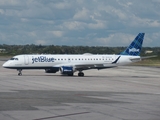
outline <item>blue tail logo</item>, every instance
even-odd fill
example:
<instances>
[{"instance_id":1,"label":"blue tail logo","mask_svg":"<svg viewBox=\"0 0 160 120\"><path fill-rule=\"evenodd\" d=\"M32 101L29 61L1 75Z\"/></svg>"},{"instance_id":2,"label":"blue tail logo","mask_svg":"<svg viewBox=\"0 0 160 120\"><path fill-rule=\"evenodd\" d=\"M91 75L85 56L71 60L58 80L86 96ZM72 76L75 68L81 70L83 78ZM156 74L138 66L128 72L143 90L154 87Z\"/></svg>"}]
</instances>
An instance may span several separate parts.
<instances>
[{"instance_id":1,"label":"blue tail logo","mask_svg":"<svg viewBox=\"0 0 160 120\"><path fill-rule=\"evenodd\" d=\"M121 53L119 54L122 55L126 55L139 56L141 51L142 46L145 33L139 33L137 36L127 49Z\"/></svg>"}]
</instances>

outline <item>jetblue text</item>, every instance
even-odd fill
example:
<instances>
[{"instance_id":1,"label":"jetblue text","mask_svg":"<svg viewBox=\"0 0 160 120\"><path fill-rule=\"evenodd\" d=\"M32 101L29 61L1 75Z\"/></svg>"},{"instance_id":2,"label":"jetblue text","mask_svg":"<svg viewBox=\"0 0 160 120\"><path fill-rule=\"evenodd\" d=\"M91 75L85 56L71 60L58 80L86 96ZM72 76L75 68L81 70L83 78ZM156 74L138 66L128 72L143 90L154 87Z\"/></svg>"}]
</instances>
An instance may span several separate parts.
<instances>
[{"instance_id":1,"label":"jetblue text","mask_svg":"<svg viewBox=\"0 0 160 120\"><path fill-rule=\"evenodd\" d=\"M54 62L54 58L48 58L45 56L38 56L40 57L36 57L34 58L33 56L32 60L32 64L36 62Z\"/></svg>"}]
</instances>

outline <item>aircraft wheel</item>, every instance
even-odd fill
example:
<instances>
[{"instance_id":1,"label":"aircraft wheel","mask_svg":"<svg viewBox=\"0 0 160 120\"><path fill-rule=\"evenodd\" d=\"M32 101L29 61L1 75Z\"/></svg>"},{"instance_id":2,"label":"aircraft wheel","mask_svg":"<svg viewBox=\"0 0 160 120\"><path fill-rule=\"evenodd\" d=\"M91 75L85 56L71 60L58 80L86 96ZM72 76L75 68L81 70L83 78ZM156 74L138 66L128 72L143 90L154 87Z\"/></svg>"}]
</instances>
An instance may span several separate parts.
<instances>
[{"instance_id":1,"label":"aircraft wheel","mask_svg":"<svg viewBox=\"0 0 160 120\"><path fill-rule=\"evenodd\" d=\"M83 72L79 72L78 75L79 76L83 77L84 75L84 73Z\"/></svg>"},{"instance_id":2,"label":"aircraft wheel","mask_svg":"<svg viewBox=\"0 0 160 120\"><path fill-rule=\"evenodd\" d=\"M69 73L71 74L68 74L68 76L73 76L73 73Z\"/></svg>"},{"instance_id":3,"label":"aircraft wheel","mask_svg":"<svg viewBox=\"0 0 160 120\"><path fill-rule=\"evenodd\" d=\"M22 74L22 69L17 69L18 72L19 70L18 76L21 76Z\"/></svg>"},{"instance_id":4,"label":"aircraft wheel","mask_svg":"<svg viewBox=\"0 0 160 120\"><path fill-rule=\"evenodd\" d=\"M23 73L18 73L18 76L21 76L22 74Z\"/></svg>"}]
</instances>

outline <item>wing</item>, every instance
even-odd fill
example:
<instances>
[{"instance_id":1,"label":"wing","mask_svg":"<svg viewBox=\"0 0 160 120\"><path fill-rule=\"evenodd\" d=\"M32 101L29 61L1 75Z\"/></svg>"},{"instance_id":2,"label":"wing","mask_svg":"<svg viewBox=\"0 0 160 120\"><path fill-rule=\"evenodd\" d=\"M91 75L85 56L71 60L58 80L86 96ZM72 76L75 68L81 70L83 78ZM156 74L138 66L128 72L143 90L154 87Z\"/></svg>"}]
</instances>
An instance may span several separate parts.
<instances>
[{"instance_id":1,"label":"wing","mask_svg":"<svg viewBox=\"0 0 160 120\"><path fill-rule=\"evenodd\" d=\"M78 70L82 70L95 69L99 69L97 70L102 69L111 68L116 67L116 64L108 63L104 63L106 64L78 64L74 65L75 69Z\"/></svg>"}]
</instances>

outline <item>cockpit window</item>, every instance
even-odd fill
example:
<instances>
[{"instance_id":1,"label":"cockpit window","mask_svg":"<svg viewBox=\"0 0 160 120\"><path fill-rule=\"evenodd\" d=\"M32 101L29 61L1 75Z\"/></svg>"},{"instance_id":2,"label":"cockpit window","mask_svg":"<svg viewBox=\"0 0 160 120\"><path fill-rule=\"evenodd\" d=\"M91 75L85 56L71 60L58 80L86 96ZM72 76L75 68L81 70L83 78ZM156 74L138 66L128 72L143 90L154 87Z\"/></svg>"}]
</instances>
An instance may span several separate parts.
<instances>
[{"instance_id":1,"label":"cockpit window","mask_svg":"<svg viewBox=\"0 0 160 120\"><path fill-rule=\"evenodd\" d=\"M12 58L9 60L18 60L18 58Z\"/></svg>"}]
</instances>

